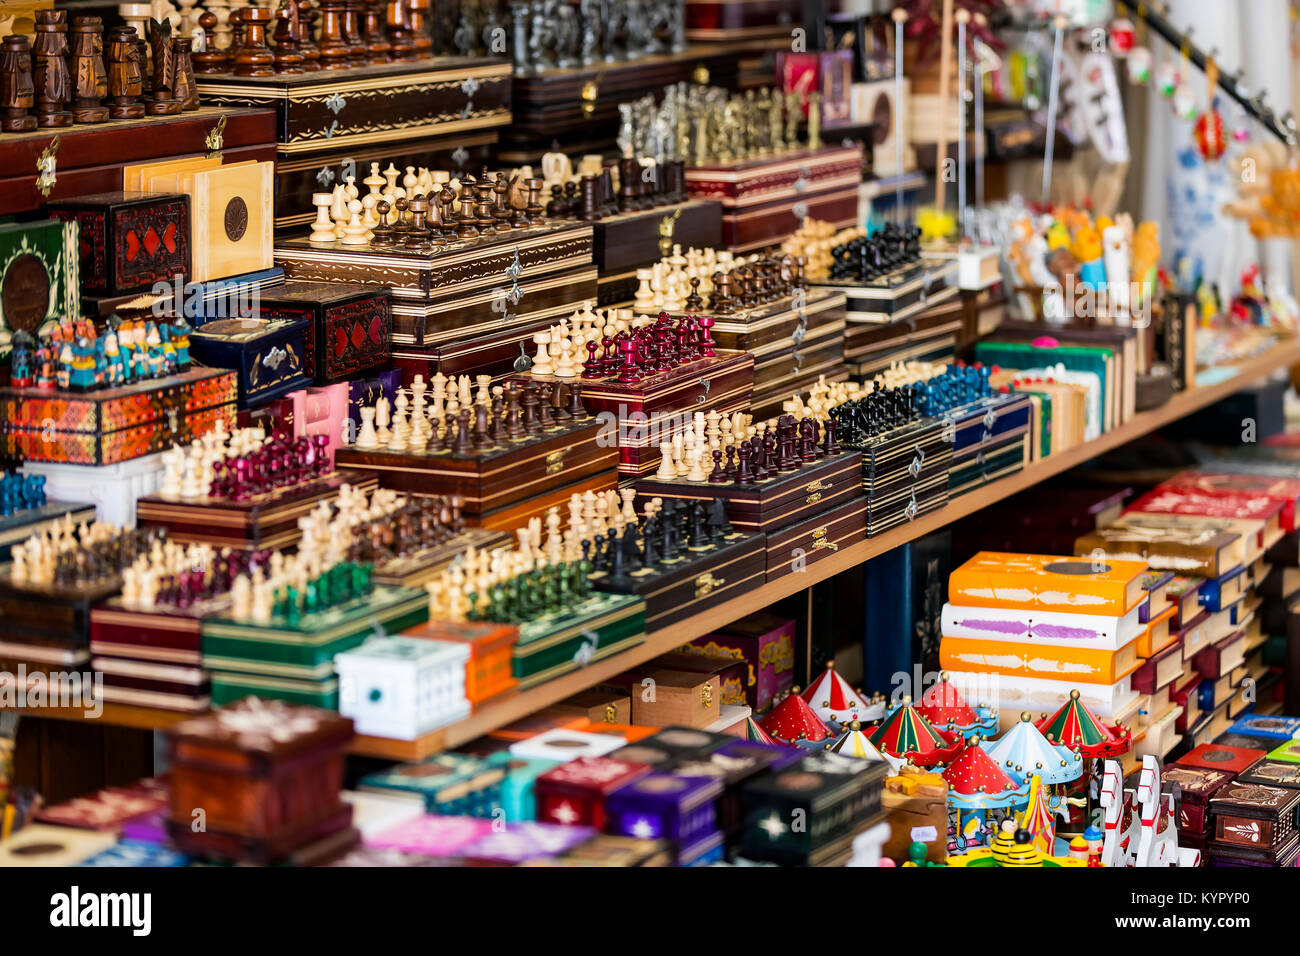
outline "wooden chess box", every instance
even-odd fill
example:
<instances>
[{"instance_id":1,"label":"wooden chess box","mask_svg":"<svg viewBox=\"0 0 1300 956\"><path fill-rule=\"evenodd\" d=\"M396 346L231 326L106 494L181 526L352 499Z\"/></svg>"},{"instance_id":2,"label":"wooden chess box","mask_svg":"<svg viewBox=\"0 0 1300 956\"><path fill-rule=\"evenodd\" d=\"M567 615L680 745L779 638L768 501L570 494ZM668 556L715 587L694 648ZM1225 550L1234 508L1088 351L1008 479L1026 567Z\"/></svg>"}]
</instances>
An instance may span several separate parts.
<instances>
[{"instance_id":1,"label":"wooden chess box","mask_svg":"<svg viewBox=\"0 0 1300 956\"><path fill-rule=\"evenodd\" d=\"M392 286L393 343L397 346L434 347L504 331L542 315L567 314L576 303L596 300L596 271L592 265L592 225L563 222L527 227L456 241L430 252L398 246L351 246L341 243L311 243L306 237L278 241L274 256L289 278L320 282L357 283Z\"/></svg>"},{"instance_id":2,"label":"wooden chess box","mask_svg":"<svg viewBox=\"0 0 1300 956\"><path fill-rule=\"evenodd\" d=\"M283 549L296 546L302 535L297 522L320 503L334 501L343 485L368 493L379 485L376 476L363 471L341 470L291 486L287 486L241 500L205 496L191 499L153 494L138 500L136 512L140 526L159 526L167 528L167 538L183 544L208 544L218 549L229 547L241 549Z\"/></svg>"},{"instance_id":3,"label":"wooden chess box","mask_svg":"<svg viewBox=\"0 0 1300 956\"><path fill-rule=\"evenodd\" d=\"M409 588L422 587L450 566L454 560L471 547L483 551L510 545L514 539L509 531L468 528L460 534L440 544L411 553L391 558L376 565L372 574L373 583Z\"/></svg>"},{"instance_id":4,"label":"wooden chess box","mask_svg":"<svg viewBox=\"0 0 1300 956\"><path fill-rule=\"evenodd\" d=\"M82 290L93 295L123 295L151 290L156 282L176 283L178 275L183 283L191 274L190 221L190 200L187 195L116 191L58 201L46 207L55 219L77 223L80 258L80 278Z\"/></svg>"},{"instance_id":5,"label":"wooden chess box","mask_svg":"<svg viewBox=\"0 0 1300 956\"><path fill-rule=\"evenodd\" d=\"M728 521L739 531L771 533L789 526L801 525L809 519L861 497L862 455L850 450L801 465L798 469L777 474L751 484L666 481L649 476L636 483L638 496L706 502L719 498L726 502Z\"/></svg>"},{"instance_id":6,"label":"wooden chess box","mask_svg":"<svg viewBox=\"0 0 1300 956\"><path fill-rule=\"evenodd\" d=\"M514 649L512 671L521 690L537 685L644 642L648 627L647 606L639 594L595 592L581 604L557 614L549 614L519 624L519 640Z\"/></svg>"},{"instance_id":7,"label":"wooden chess box","mask_svg":"<svg viewBox=\"0 0 1300 956\"><path fill-rule=\"evenodd\" d=\"M801 341L790 343L774 343L755 353L755 383L751 411L756 419L780 415L784 404L797 392L802 392L821 382L845 381L849 376L843 366L843 324L837 322L809 332Z\"/></svg>"},{"instance_id":8,"label":"wooden chess box","mask_svg":"<svg viewBox=\"0 0 1300 956\"><path fill-rule=\"evenodd\" d=\"M294 282L285 283L259 298L259 316L266 319L302 319L311 323L314 359L311 370L315 385L326 385L356 378L388 364L391 356L392 317L391 306L391 290L382 286L342 283Z\"/></svg>"},{"instance_id":9,"label":"wooden chess box","mask_svg":"<svg viewBox=\"0 0 1300 956\"><path fill-rule=\"evenodd\" d=\"M5 149L0 152L0 217L36 211L49 202L123 189L123 165L220 151L226 164L275 159L275 116L270 110L220 108L206 105L180 115L109 121L99 124L4 134ZM43 153L54 158L56 174L45 195L36 172Z\"/></svg>"},{"instance_id":10,"label":"wooden chess box","mask_svg":"<svg viewBox=\"0 0 1300 956\"><path fill-rule=\"evenodd\" d=\"M724 51L714 52L698 48L675 54L651 55L632 60L565 69L557 69L534 75L518 75L513 79L512 122L501 131L500 162L518 165L531 164L536 168L544 154L557 149L569 155L595 153L616 155L619 124L618 105L678 82L702 82L735 89L737 71L735 55Z\"/></svg>"},{"instance_id":11,"label":"wooden chess box","mask_svg":"<svg viewBox=\"0 0 1300 956\"><path fill-rule=\"evenodd\" d=\"M1020 435L993 447L983 447L973 455L959 461L954 456L949 473L949 496L955 498L1004 477L1019 472L1029 463L1030 449L1027 435Z\"/></svg>"},{"instance_id":12,"label":"wooden chess box","mask_svg":"<svg viewBox=\"0 0 1300 956\"><path fill-rule=\"evenodd\" d=\"M440 371L447 376L490 374L496 379L518 371L532 346L533 335L548 330L557 322L571 314L577 306L577 301L523 316L506 328L480 335L471 335L430 346L395 347L392 354L394 362L408 383L417 373L429 380ZM595 269L584 270L594 281Z\"/></svg>"},{"instance_id":13,"label":"wooden chess box","mask_svg":"<svg viewBox=\"0 0 1300 956\"><path fill-rule=\"evenodd\" d=\"M672 224L671 242L686 248L718 248L721 244L721 204L709 201L689 200L643 210L618 213L593 222L593 259L599 273L598 305L602 307L631 301L639 284L635 270L653 266L660 258L660 226L678 212L678 218Z\"/></svg>"},{"instance_id":14,"label":"wooden chess box","mask_svg":"<svg viewBox=\"0 0 1300 956\"><path fill-rule=\"evenodd\" d=\"M952 410L944 418L952 427L952 443L955 463L959 464L982 453L987 454L1019 437L1027 435L1032 417L1032 403L1029 395L1020 392L991 396Z\"/></svg>"},{"instance_id":15,"label":"wooden chess box","mask_svg":"<svg viewBox=\"0 0 1300 956\"><path fill-rule=\"evenodd\" d=\"M803 22L803 7L794 0L686 0L686 37L692 41L715 42L730 42L740 39L767 38L790 38L791 28Z\"/></svg>"},{"instance_id":16,"label":"wooden chess box","mask_svg":"<svg viewBox=\"0 0 1300 956\"><path fill-rule=\"evenodd\" d=\"M379 629L394 634L428 620L428 598L422 591L382 586L363 598L313 614L303 616L296 622L276 618L264 625L220 615L205 619L202 624L203 664L211 672L213 705L221 705L250 695L336 708L338 683L334 676L333 655L357 646Z\"/></svg>"},{"instance_id":17,"label":"wooden chess box","mask_svg":"<svg viewBox=\"0 0 1300 956\"><path fill-rule=\"evenodd\" d=\"M656 468L660 459L659 444L669 441L688 426L694 414L714 411L726 415L749 409L753 390L753 358L748 353L719 351L715 357L699 359L663 373L644 376L640 382L629 384L617 382L617 376L585 381L581 398L588 411L604 421L602 427L618 428L619 474L630 477L642 476Z\"/></svg>"},{"instance_id":18,"label":"wooden chess box","mask_svg":"<svg viewBox=\"0 0 1300 956\"><path fill-rule=\"evenodd\" d=\"M29 461L92 465L104 465L136 459L179 443L184 445L213 428L219 419L233 429L238 376L220 369L193 368L177 375L91 392L54 391L34 388L0 388L0 453Z\"/></svg>"},{"instance_id":19,"label":"wooden chess box","mask_svg":"<svg viewBox=\"0 0 1300 956\"><path fill-rule=\"evenodd\" d=\"M278 156L289 157L345 147L354 149L375 144L393 145L418 138L504 127L511 122L511 66L501 59L484 57L437 57L429 59L350 67L346 69L256 77L237 76L230 73L199 75L194 77L202 103L220 107L244 106L274 110Z\"/></svg>"},{"instance_id":20,"label":"wooden chess box","mask_svg":"<svg viewBox=\"0 0 1300 956\"><path fill-rule=\"evenodd\" d=\"M862 484L867 500L867 534L874 536L946 504L949 494L949 470L952 459L952 447L942 422L936 419L924 419L876 437L861 447L862 465Z\"/></svg>"},{"instance_id":21,"label":"wooden chess box","mask_svg":"<svg viewBox=\"0 0 1300 956\"><path fill-rule=\"evenodd\" d=\"M872 280L844 280L830 279L814 281L813 287L843 292L846 298L846 319L850 325L892 323L918 316L958 297L959 290L955 283L957 262L923 260L902 266L887 274Z\"/></svg>"},{"instance_id":22,"label":"wooden chess box","mask_svg":"<svg viewBox=\"0 0 1300 956\"><path fill-rule=\"evenodd\" d=\"M844 338L844 359L852 368L855 377L865 381L873 378L896 362L919 361L947 365L954 360L958 341L962 337L965 311L962 301L949 301L907 318L888 322L862 323L846 323Z\"/></svg>"},{"instance_id":23,"label":"wooden chess box","mask_svg":"<svg viewBox=\"0 0 1300 956\"><path fill-rule=\"evenodd\" d=\"M179 725L171 731L168 826L172 839L182 851L199 855L265 863L283 859L296 849L348 828L353 810L340 797L345 748L353 735L352 721L338 715L310 708L277 708L254 702L239 708L264 713L260 725L244 730L224 725L220 714L205 715ZM195 809L203 809L205 827L194 828ZM277 725L281 732L273 735L266 724Z\"/></svg>"},{"instance_id":24,"label":"wooden chess box","mask_svg":"<svg viewBox=\"0 0 1300 956\"><path fill-rule=\"evenodd\" d=\"M836 327L843 332L844 299L841 293L813 288L797 298L785 297L730 315L715 316L710 335L718 347L761 354L763 349L776 345L797 345L806 337L823 328Z\"/></svg>"},{"instance_id":25,"label":"wooden chess box","mask_svg":"<svg viewBox=\"0 0 1300 956\"><path fill-rule=\"evenodd\" d=\"M1242 782L1238 780L1224 785L1209 800L1210 819L1213 828L1208 848L1213 852L1245 858L1280 862L1280 852L1295 843L1296 836L1297 814L1300 809L1300 790Z\"/></svg>"},{"instance_id":26,"label":"wooden chess box","mask_svg":"<svg viewBox=\"0 0 1300 956\"><path fill-rule=\"evenodd\" d=\"M763 583L766 569L765 535L735 532L721 544L697 549L685 549L677 559L634 571L617 578L601 570L590 575L592 586L598 590L639 596L645 600L647 630L657 631L695 613L702 607L716 605Z\"/></svg>"},{"instance_id":27,"label":"wooden chess box","mask_svg":"<svg viewBox=\"0 0 1300 956\"><path fill-rule=\"evenodd\" d=\"M0 566L0 642L20 643L37 648L48 648L50 653L73 651L79 658L88 645L90 634L90 616L92 607L120 590L122 577L114 575L91 585L78 586L44 585L15 585L11 580L12 565ZM5 656L17 657L22 655L11 652Z\"/></svg>"},{"instance_id":28,"label":"wooden chess box","mask_svg":"<svg viewBox=\"0 0 1300 956\"><path fill-rule=\"evenodd\" d=\"M201 641L201 622L203 618L223 611L229 607L229 595L220 595L185 609L165 607L146 610L126 608L116 596L92 608L90 620L90 644L94 669L102 675L105 700L128 704L194 712L208 708L210 697L209 676L202 666Z\"/></svg>"},{"instance_id":29,"label":"wooden chess box","mask_svg":"<svg viewBox=\"0 0 1300 956\"><path fill-rule=\"evenodd\" d=\"M766 580L770 582L793 573L798 573L834 554L867 538L867 500L860 495L788 526L767 532L767 561Z\"/></svg>"},{"instance_id":30,"label":"wooden chess box","mask_svg":"<svg viewBox=\"0 0 1300 956\"><path fill-rule=\"evenodd\" d=\"M556 487L604 473L613 474L617 465L617 450L602 432L601 424L589 419L559 424L536 435L516 440L505 439L502 445L465 455L448 452L392 452L385 448L361 449L352 444L336 451L336 465L376 471L381 486L418 494L460 495L463 516L480 518L543 494Z\"/></svg>"},{"instance_id":31,"label":"wooden chess box","mask_svg":"<svg viewBox=\"0 0 1300 956\"><path fill-rule=\"evenodd\" d=\"M858 218L858 194L861 177L861 149L857 147L824 146L816 150L798 149L770 157L686 169L687 190L693 198L719 200L723 205L723 242L732 252L748 252L761 247L776 244L793 234L806 216L828 222L840 229L854 225Z\"/></svg>"},{"instance_id":32,"label":"wooden chess box","mask_svg":"<svg viewBox=\"0 0 1300 956\"><path fill-rule=\"evenodd\" d=\"M311 384L318 347L315 324L305 319L275 318L228 318L209 321L190 333L190 353L197 362L213 367L233 369L238 375L239 385L238 407L242 410L263 404Z\"/></svg>"},{"instance_id":33,"label":"wooden chess box","mask_svg":"<svg viewBox=\"0 0 1300 956\"><path fill-rule=\"evenodd\" d=\"M13 545L20 544L33 535L42 534L53 527L55 523L62 524L66 515L74 525L93 522L97 516L94 505L89 505L47 500L46 504L38 508L25 509L0 518L0 561L8 561Z\"/></svg>"}]
</instances>

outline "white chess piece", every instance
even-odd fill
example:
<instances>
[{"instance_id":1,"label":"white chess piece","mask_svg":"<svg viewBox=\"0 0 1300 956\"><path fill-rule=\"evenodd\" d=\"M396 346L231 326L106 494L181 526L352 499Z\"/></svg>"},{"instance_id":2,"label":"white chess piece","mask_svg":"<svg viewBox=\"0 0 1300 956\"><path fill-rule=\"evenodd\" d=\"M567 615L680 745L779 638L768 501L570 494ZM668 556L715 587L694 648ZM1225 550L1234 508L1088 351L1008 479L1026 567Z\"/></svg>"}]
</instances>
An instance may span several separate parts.
<instances>
[{"instance_id":1,"label":"white chess piece","mask_svg":"<svg viewBox=\"0 0 1300 956\"><path fill-rule=\"evenodd\" d=\"M379 446L378 438L375 428L376 409L372 407L364 407L359 410L362 424L354 442L355 447L359 449L373 449Z\"/></svg>"},{"instance_id":2,"label":"white chess piece","mask_svg":"<svg viewBox=\"0 0 1300 956\"><path fill-rule=\"evenodd\" d=\"M677 472L674 466L673 449L672 442L660 443L661 460L658 469L655 474L656 479L667 481L674 480L677 476Z\"/></svg>"},{"instance_id":3,"label":"white chess piece","mask_svg":"<svg viewBox=\"0 0 1300 956\"><path fill-rule=\"evenodd\" d=\"M316 209L316 217L312 224L312 230L308 238L311 243L333 243L337 238L336 228L330 214L334 199L332 193L313 193L312 204Z\"/></svg>"}]
</instances>

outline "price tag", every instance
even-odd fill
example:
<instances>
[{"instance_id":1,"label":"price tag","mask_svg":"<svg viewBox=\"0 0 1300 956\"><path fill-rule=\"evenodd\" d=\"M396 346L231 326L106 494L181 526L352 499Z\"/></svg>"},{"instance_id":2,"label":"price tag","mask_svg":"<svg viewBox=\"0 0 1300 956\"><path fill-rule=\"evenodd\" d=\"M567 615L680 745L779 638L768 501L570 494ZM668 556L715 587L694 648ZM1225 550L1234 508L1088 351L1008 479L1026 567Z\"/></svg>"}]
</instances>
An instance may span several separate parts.
<instances>
[{"instance_id":1,"label":"price tag","mask_svg":"<svg viewBox=\"0 0 1300 956\"><path fill-rule=\"evenodd\" d=\"M925 843L935 841L938 836L937 829L932 826L922 826L920 827L913 827L910 832L910 837L913 842L921 842Z\"/></svg>"}]
</instances>

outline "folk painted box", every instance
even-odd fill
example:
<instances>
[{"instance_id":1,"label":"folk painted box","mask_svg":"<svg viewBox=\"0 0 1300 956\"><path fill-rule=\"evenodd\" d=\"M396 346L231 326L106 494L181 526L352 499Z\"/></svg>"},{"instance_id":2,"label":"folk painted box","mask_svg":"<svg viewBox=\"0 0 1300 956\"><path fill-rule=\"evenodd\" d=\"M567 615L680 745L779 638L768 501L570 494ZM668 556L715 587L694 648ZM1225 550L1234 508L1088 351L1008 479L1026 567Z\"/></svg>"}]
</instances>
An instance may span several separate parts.
<instances>
[{"instance_id":1,"label":"folk painted box","mask_svg":"<svg viewBox=\"0 0 1300 956\"><path fill-rule=\"evenodd\" d=\"M536 820L536 802L535 785L537 777L558 765L555 760L521 758L511 754L504 749L484 757L488 764L501 767L505 773L501 786L501 808L505 811L506 822Z\"/></svg>"},{"instance_id":2,"label":"folk painted box","mask_svg":"<svg viewBox=\"0 0 1300 956\"><path fill-rule=\"evenodd\" d=\"M733 252L745 252L779 243L795 232L806 216L827 222L843 229L857 222L862 156L861 148L827 145L816 150L798 149L767 158L744 160L735 163L686 168L687 191L693 198L719 200L723 205L723 243Z\"/></svg>"},{"instance_id":3,"label":"folk painted box","mask_svg":"<svg viewBox=\"0 0 1300 956\"><path fill-rule=\"evenodd\" d=\"M1235 776L1246 771L1267 754L1264 750L1211 743L1205 743L1194 748L1177 760L1177 765L1219 770L1229 773Z\"/></svg>"},{"instance_id":4,"label":"folk painted box","mask_svg":"<svg viewBox=\"0 0 1300 956\"><path fill-rule=\"evenodd\" d=\"M514 329L519 323L560 317L585 300L596 301L596 271L592 264L592 225L561 221L455 241L430 252L398 246L352 246L336 243L313 243L305 238L286 239L276 244L275 261L284 268L288 278L306 281L390 286L392 290L393 344L402 348L431 349Z\"/></svg>"},{"instance_id":5,"label":"folk painted box","mask_svg":"<svg viewBox=\"0 0 1300 956\"><path fill-rule=\"evenodd\" d=\"M770 581L799 572L866 539L868 505L864 496L859 496L791 524L768 532L766 549L767 561L766 580Z\"/></svg>"},{"instance_id":6,"label":"folk painted box","mask_svg":"<svg viewBox=\"0 0 1300 956\"><path fill-rule=\"evenodd\" d=\"M882 790L889 768L885 762L873 762L822 751L746 786L742 795L746 815L740 850L748 858L788 865L806 865L817 851L876 819L882 811Z\"/></svg>"},{"instance_id":7,"label":"folk painted box","mask_svg":"<svg viewBox=\"0 0 1300 956\"><path fill-rule=\"evenodd\" d=\"M253 698L179 724L171 729L169 788L169 830L179 849L200 855L265 863L285 858L292 850L349 827L352 809L340 798L345 748L353 736L352 721L328 711ZM195 808L203 808L205 827L194 828Z\"/></svg>"},{"instance_id":8,"label":"folk painted box","mask_svg":"<svg viewBox=\"0 0 1300 956\"><path fill-rule=\"evenodd\" d=\"M339 678L339 709L342 714L353 719L357 733L412 741L430 731L470 716L471 705L465 694L466 671L469 649L465 644L404 637L374 637L354 649L335 654L334 662Z\"/></svg>"},{"instance_id":9,"label":"folk painted box","mask_svg":"<svg viewBox=\"0 0 1300 956\"><path fill-rule=\"evenodd\" d=\"M314 323L301 319L232 318L209 321L190 333L191 354L195 360L212 367L232 369L239 375L239 408L247 408L268 402L297 389L312 384L317 347Z\"/></svg>"},{"instance_id":10,"label":"folk painted box","mask_svg":"<svg viewBox=\"0 0 1300 956\"><path fill-rule=\"evenodd\" d=\"M358 786L361 791L382 793L395 791L419 796L424 802L425 810L431 814L449 817L491 817L498 805L506 769L475 757L457 753L442 753L418 762L397 765L362 777Z\"/></svg>"},{"instance_id":11,"label":"folk painted box","mask_svg":"<svg viewBox=\"0 0 1300 956\"><path fill-rule=\"evenodd\" d=\"M1300 789L1300 766L1290 762L1270 759L1265 757L1237 777L1237 782L1250 783L1289 789Z\"/></svg>"},{"instance_id":12,"label":"folk painted box","mask_svg":"<svg viewBox=\"0 0 1300 956\"><path fill-rule=\"evenodd\" d=\"M136 507L137 522L142 526L166 527L168 539L184 544L207 543L218 549L228 547L243 549L284 548L295 546L303 534L297 522L321 503L334 502L344 484L367 494L379 485L374 475L354 470L343 470L241 500L203 497L193 499L173 498L155 494L139 498Z\"/></svg>"},{"instance_id":13,"label":"folk painted box","mask_svg":"<svg viewBox=\"0 0 1300 956\"><path fill-rule=\"evenodd\" d=\"M86 465L105 465L132 460L178 444L185 445L212 429L219 419L233 430L238 376L220 369L193 368L172 376L89 393L54 391L32 388L0 388L0 453L30 461Z\"/></svg>"},{"instance_id":14,"label":"folk painted box","mask_svg":"<svg viewBox=\"0 0 1300 956\"><path fill-rule=\"evenodd\" d=\"M735 533L730 540L682 555L684 561L662 563L650 568L642 568L616 578L604 571L591 574L591 586L599 591L636 596L645 602L647 631L659 630L695 613L703 606L710 606L751 589L764 581L766 564L765 535Z\"/></svg>"},{"instance_id":15,"label":"folk painted box","mask_svg":"<svg viewBox=\"0 0 1300 956\"><path fill-rule=\"evenodd\" d=\"M339 466L376 471L381 486L411 493L455 495L461 496L461 513L467 517L483 518L557 487L606 473L612 476L617 464L617 450L610 442L604 441L601 426L589 418L556 423L551 427L518 439L505 439L483 451L464 454L437 451L393 452L384 448L364 449L352 444L339 449L334 459Z\"/></svg>"},{"instance_id":16,"label":"folk painted box","mask_svg":"<svg viewBox=\"0 0 1300 956\"><path fill-rule=\"evenodd\" d=\"M452 622L430 620L404 632L406 636L439 641L460 643L467 647L469 653L465 666L465 696L473 707L513 690L518 684L512 673L512 661L514 648L519 636L518 627L511 625L482 622Z\"/></svg>"},{"instance_id":17,"label":"folk painted box","mask_svg":"<svg viewBox=\"0 0 1300 956\"><path fill-rule=\"evenodd\" d=\"M611 792L651 772L648 766L607 756L578 758L550 769L537 777L534 786L537 820L568 826L589 826L604 831L608 819L606 803Z\"/></svg>"},{"instance_id":18,"label":"folk painted box","mask_svg":"<svg viewBox=\"0 0 1300 956\"><path fill-rule=\"evenodd\" d=\"M615 834L647 839L667 839L676 844L678 865L699 864L702 856L714 851L720 858L722 839L717 817L717 801L722 795L723 783L715 777L649 773L613 791L606 799L607 828Z\"/></svg>"},{"instance_id":19,"label":"folk painted box","mask_svg":"<svg viewBox=\"0 0 1300 956\"><path fill-rule=\"evenodd\" d=\"M8 356L12 334L23 330L35 337L62 321L80 316L80 263L78 230L76 224L55 220L27 223L0 224L0 357Z\"/></svg>"},{"instance_id":20,"label":"folk painted box","mask_svg":"<svg viewBox=\"0 0 1300 956\"><path fill-rule=\"evenodd\" d=\"M638 595L595 592L577 606L521 623L512 661L512 671L522 690L581 668L588 664L642 643L647 631L646 604Z\"/></svg>"},{"instance_id":21,"label":"folk painted box","mask_svg":"<svg viewBox=\"0 0 1300 956\"><path fill-rule=\"evenodd\" d=\"M314 359L312 370L315 384L324 385L355 379L388 364L391 356L392 317L391 306L391 290L383 286L354 283L330 283L289 281L260 297L260 317L268 319L307 319L313 327Z\"/></svg>"},{"instance_id":22,"label":"folk painted box","mask_svg":"<svg viewBox=\"0 0 1300 956\"><path fill-rule=\"evenodd\" d=\"M636 485L638 495L668 499L709 502L719 498L726 502L728 521L737 529L754 532L768 532L792 526L861 497L861 455L850 449L835 455L828 455L785 472L780 472L749 484L733 482L687 482L680 479L664 480L651 476L642 478Z\"/></svg>"},{"instance_id":23,"label":"folk painted box","mask_svg":"<svg viewBox=\"0 0 1300 956\"><path fill-rule=\"evenodd\" d=\"M182 288L191 275L190 200L187 195L119 191L60 200L46 207L55 219L77 224L81 291L94 296L116 296L152 290L156 282Z\"/></svg>"},{"instance_id":24,"label":"folk painted box","mask_svg":"<svg viewBox=\"0 0 1300 956\"><path fill-rule=\"evenodd\" d=\"M1250 715L1239 720L1230 727L1230 733L1258 738L1262 741L1288 741L1300 736L1300 718L1278 715L1274 716Z\"/></svg>"},{"instance_id":25,"label":"folk painted box","mask_svg":"<svg viewBox=\"0 0 1300 956\"><path fill-rule=\"evenodd\" d=\"M1175 765L1166 766L1162 772L1162 790L1174 793L1178 811L1177 826L1179 830L1195 834L1204 834L1209 801L1212 796L1233 779L1233 775L1226 771Z\"/></svg>"},{"instance_id":26,"label":"folk painted box","mask_svg":"<svg viewBox=\"0 0 1300 956\"><path fill-rule=\"evenodd\" d=\"M745 689L746 701L756 714L764 712L773 701L794 685L794 646L796 621L764 613L747 616L720 631L695 640L682 647L699 650L708 655L737 659L745 662L748 673Z\"/></svg>"}]
</instances>

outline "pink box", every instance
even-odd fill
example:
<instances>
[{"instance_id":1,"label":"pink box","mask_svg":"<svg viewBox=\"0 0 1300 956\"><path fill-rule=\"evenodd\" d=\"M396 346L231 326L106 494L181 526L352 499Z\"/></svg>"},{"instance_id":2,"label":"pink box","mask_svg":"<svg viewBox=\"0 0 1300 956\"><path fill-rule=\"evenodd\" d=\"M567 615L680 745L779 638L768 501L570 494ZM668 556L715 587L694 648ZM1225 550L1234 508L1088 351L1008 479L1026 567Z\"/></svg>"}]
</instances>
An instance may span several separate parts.
<instances>
[{"instance_id":1,"label":"pink box","mask_svg":"<svg viewBox=\"0 0 1300 956\"><path fill-rule=\"evenodd\" d=\"M462 848L493 832L493 820L480 818L440 816L426 814L414 818L372 836L363 838L365 846L437 857L456 857Z\"/></svg>"},{"instance_id":2,"label":"pink box","mask_svg":"<svg viewBox=\"0 0 1300 956\"><path fill-rule=\"evenodd\" d=\"M711 656L727 657L747 662L749 671L745 689L747 702L756 714L766 710L778 695L793 686L795 621L768 614L757 614L727 626L724 630L695 640L683 647Z\"/></svg>"}]
</instances>

